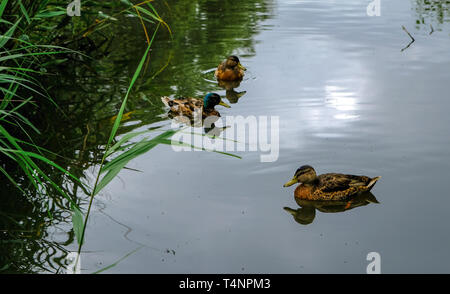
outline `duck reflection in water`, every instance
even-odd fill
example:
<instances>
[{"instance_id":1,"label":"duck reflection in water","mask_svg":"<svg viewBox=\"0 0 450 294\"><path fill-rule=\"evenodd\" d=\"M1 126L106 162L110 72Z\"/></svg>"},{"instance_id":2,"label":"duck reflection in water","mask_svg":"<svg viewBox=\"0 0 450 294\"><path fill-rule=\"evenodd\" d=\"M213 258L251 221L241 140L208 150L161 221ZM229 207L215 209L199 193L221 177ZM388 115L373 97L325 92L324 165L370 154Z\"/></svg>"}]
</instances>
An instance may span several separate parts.
<instances>
[{"instance_id":1,"label":"duck reflection in water","mask_svg":"<svg viewBox=\"0 0 450 294\"><path fill-rule=\"evenodd\" d=\"M287 212L292 215L295 221L300 224L305 225L311 224L314 220L316 215L316 210L317 210L323 213L337 213L342 212L358 207L367 205L371 203L379 203L375 197L371 192L367 191L356 195L353 199L345 201L333 200L303 200L295 197L295 200L300 207L300 208L295 209L288 207L282 208Z\"/></svg>"},{"instance_id":2,"label":"duck reflection in water","mask_svg":"<svg viewBox=\"0 0 450 294\"><path fill-rule=\"evenodd\" d=\"M240 85L241 80L237 81L226 81L218 80L218 85L222 88L226 90L226 94L225 95L230 104L234 104L238 102L241 97L247 93L248 92L244 91L238 92L234 89L239 87Z\"/></svg>"}]
</instances>

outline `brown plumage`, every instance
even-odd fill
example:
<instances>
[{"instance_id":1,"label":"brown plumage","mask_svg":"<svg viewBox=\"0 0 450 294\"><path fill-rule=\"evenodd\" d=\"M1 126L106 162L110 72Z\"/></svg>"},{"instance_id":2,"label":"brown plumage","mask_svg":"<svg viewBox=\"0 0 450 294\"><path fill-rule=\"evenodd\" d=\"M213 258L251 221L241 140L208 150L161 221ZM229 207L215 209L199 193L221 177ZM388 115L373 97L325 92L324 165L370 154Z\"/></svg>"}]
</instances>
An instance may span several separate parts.
<instances>
[{"instance_id":1,"label":"brown plumage","mask_svg":"<svg viewBox=\"0 0 450 294\"><path fill-rule=\"evenodd\" d=\"M211 115L215 115L220 117L220 114L215 109L211 109L207 110L203 109L203 101L200 99L188 97L184 98L171 99L166 96L161 98L163 102L166 106L170 107L169 115L174 116L180 116L180 115L188 117L194 117L194 111L202 111L202 116L203 118Z\"/></svg>"},{"instance_id":2,"label":"brown plumage","mask_svg":"<svg viewBox=\"0 0 450 294\"><path fill-rule=\"evenodd\" d=\"M299 199L310 200L345 200L362 192L369 191L381 177L370 178L366 176L362 176L334 173L328 173L317 176L314 169L310 166L301 166L296 172L292 180L284 185L286 187L298 183L302 183L294 190L294 196Z\"/></svg>"},{"instance_id":3,"label":"brown plumage","mask_svg":"<svg viewBox=\"0 0 450 294\"><path fill-rule=\"evenodd\" d=\"M226 107L230 107L229 105L223 102L218 94L214 93L209 93L203 99L188 97L184 98L172 99L166 96L161 98L162 102L168 107L170 107L169 116L175 117L176 116L184 116L193 119L197 115L202 114L202 119L205 119L206 117L213 116L220 117L220 113L213 108L217 105L221 105Z\"/></svg>"},{"instance_id":4,"label":"brown plumage","mask_svg":"<svg viewBox=\"0 0 450 294\"><path fill-rule=\"evenodd\" d=\"M237 81L242 80L242 79L244 75L245 67L242 66L240 62L238 57L234 56L229 56L227 59L220 64L219 65L215 72L215 77L220 81Z\"/></svg>"}]
</instances>

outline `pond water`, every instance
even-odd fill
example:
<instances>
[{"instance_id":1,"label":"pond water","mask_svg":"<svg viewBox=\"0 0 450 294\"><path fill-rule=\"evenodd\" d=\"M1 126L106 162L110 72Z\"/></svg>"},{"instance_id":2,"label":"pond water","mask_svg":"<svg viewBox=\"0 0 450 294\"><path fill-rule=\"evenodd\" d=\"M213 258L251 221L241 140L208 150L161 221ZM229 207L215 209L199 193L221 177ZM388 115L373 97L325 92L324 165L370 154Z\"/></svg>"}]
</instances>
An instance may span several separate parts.
<instances>
[{"instance_id":1,"label":"pond water","mask_svg":"<svg viewBox=\"0 0 450 294\"><path fill-rule=\"evenodd\" d=\"M227 93L214 82L212 70L228 55L238 55L248 72L236 92L247 91L238 99L228 90L230 108L216 107L223 116L279 117L279 156L274 162L261 162L261 151L232 151L242 159L211 152L174 152L170 146L161 145L131 162L96 198L88 226L82 257L83 273L94 272L139 248L107 273L366 273L368 252L380 253L382 273L450 273L450 228L447 217L450 200L446 182L450 166L450 118L449 114L450 48L449 6L432 1L427 6L418 1L381 1L380 16L367 16L366 8L370 1L299 1L198 1L193 4L169 2L170 13L162 14L173 30L173 40L162 27L152 48L149 69L133 94L127 107L128 117L121 134L157 126L171 127L159 98L163 96L200 96L213 91L225 97ZM83 75L75 80L81 87L54 89L65 97L91 97L94 106L81 109L87 116L53 132L55 137L81 138L69 152L81 157L83 146L102 146L111 126L108 118L115 114L129 80L145 48L144 37L139 23L131 19L115 32L124 38L113 42L110 57L99 60L95 66L106 73L101 78ZM282 188L302 164L312 165L318 173L337 172L382 177L371 192L377 199L344 211L312 208L305 216L293 196L294 187ZM46 228L45 240L67 250L76 250L76 240L67 237L71 224L62 222ZM92 180L95 169L90 165L83 165L83 174ZM415 42L405 49L411 40L402 25L414 36ZM90 150L86 156L95 162L97 153ZM87 137L85 124L93 125ZM93 111L102 114L95 117L88 115ZM162 72L152 78L161 67ZM72 132L78 127L81 133Z\"/></svg>"}]
</instances>

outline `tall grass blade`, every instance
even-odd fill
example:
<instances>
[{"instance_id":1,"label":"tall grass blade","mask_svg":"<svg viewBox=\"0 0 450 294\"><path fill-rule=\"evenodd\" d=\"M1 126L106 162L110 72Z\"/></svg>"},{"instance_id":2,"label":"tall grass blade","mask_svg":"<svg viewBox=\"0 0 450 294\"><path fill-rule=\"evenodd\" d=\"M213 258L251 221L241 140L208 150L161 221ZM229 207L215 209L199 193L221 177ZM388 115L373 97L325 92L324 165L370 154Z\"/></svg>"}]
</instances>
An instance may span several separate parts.
<instances>
[{"instance_id":1,"label":"tall grass blade","mask_svg":"<svg viewBox=\"0 0 450 294\"><path fill-rule=\"evenodd\" d=\"M2 0L0 3L0 18L2 17L3 13L8 2L8 0Z\"/></svg>"},{"instance_id":2,"label":"tall grass blade","mask_svg":"<svg viewBox=\"0 0 450 294\"><path fill-rule=\"evenodd\" d=\"M120 109L113 126L105 149L105 153L102 158L102 161L100 165L100 169L97 175L95 184L90 196L89 206L84 221L83 228L79 244L78 250L78 254L80 254L85 234L87 223L92 205L94 197L101 189L96 188L100 182L100 178L103 166L106 159L106 155L113 140L116 135L118 129L123 116L123 114L127 100L132 88L138 77L142 69L151 47L153 41L159 28L160 24L158 24L155 30L151 40L147 47L141 60L135 72L128 88ZM103 188L111 180L105 179L100 188Z\"/></svg>"},{"instance_id":3,"label":"tall grass blade","mask_svg":"<svg viewBox=\"0 0 450 294\"><path fill-rule=\"evenodd\" d=\"M83 230L84 217L82 213L78 207L74 205L71 205L72 215L72 221L74 233L76 237L78 243L81 244L83 240L82 236Z\"/></svg>"},{"instance_id":4,"label":"tall grass blade","mask_svg":"<svg viewBox=\"0 0 450 294\"><path fill-rule=\"evenodd\" d=\"M4 35L0 35L0 49L4 47L4 46L14 33L16 29L22 18L19 18L14 25L9 28Z\"/></svg>"},{"instance_id":5,"label":"tall grass blade","mask_svg":"<svg viewBox=\"0 0 450 294\"><path fill-rule=\"evenodd\" d=\"M136 81L141 71L146 59L151 46L153 40L159 27L159 23L156 28L150 43L149 43L145 52L139 64L137 69L134 74L130 84L127 90L127 92L123 101L120 109L114 124L108 140L107 146L109 146L111 143L116 134L120 124L128 97L134 84Z\"/></svg>"},{"instance_id":6,"label":"tall grass blade","mask_svg":"<svg viewBox=\"0 0 450 294\"><path fill-rule=\"evenodd\" d=\"M31 22L30 16L29 16L27 11L22 2L22 0L19 0L19 5L22 13L25 17L29 25Z\"/></svg>"},{"instance_id":7,"label":"tall grass blade","mask_svg":"<svg viewBox=\"0 0 450 294\"><path fill-rule=\"evenodd\" d=\"M138 156L143 154L147 152L156 146L160 143L165 139L170 137L177 132L174 130L168 130L163 133L149 140L143 140L137 143L131 148L106 164L105 164L100 173L103 173L112 169L115 169L120 166L126 165L130 161Z\"/></svg>"}]
</instances>

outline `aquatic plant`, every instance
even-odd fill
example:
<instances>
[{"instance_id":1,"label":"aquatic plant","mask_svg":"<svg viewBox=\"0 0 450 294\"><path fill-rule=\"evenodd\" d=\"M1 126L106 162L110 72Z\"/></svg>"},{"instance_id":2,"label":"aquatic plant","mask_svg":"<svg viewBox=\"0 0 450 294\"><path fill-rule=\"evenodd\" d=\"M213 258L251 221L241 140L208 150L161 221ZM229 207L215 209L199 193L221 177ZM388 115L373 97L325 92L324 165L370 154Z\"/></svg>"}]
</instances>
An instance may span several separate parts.
<instances>
[{"instance_id":1,"label":"aquatic plant","mask_svg":"<svg viewBox=\"0 0 450 294\"><path fill-rule=\"evenodd\" d=\"M72 221L75 234L81 245L85 222L84 217L75 199L69 196L66 189L52 179L40 164L45 164L67 176L87 194L89 189L74 175L49 158L60 156L36 145L33 140L34 135L43 135L39 130L26 116L23 112L35 112L37 106L44 98L57 108L57 103L50 97L45 86L40 81L41 76L47 75L47 67L66 61L68 59L58 59L53 56L73 54L81 55L82 53L52 44L35 44L29 39L34 39L28 32L50 23L47 19L64 15L66 11L55 5L48 5L50 1L18 1L0 0L0 26L6 32L0 36L0 90L3 95L0 100L0 155L2 159L0 171L23 195L27 195L21 183L17 181L17 174L12 175L11 171L18 166L34 187L38 194L47 198L47 207L51 206L52 200L58 202L51 190L55 191L66 199L72 212ZM167 26L150 3L146 1L134 5L129 1L121 0L127 7L118 13L123 13L127 11L139 16L147 38L148 46L141 63L133 78L107 144L109 146L116 134L122 117L124 107L129 93L140 72L154 37L150 41L143 21L154 23L158 22ZM103 21L98 21L83 33L84 38L94 29L101 29L111 17L105 17ZM99 186L95 185L91 193L97 192L106 184L104 179ZM50 38L44 40L57 40L51 36L52 26L47 26L45 30ZM145 3L149 9L142 8ZM52 217L51 209L47 213Z\"/></svg>"},{"instance_id":2,"label":"aquatic plant","mask_svg":"<svg viewBox=\"0 0 450 294\"><path fill-rule=\"evenodd\" d=\"M32 14L26 8L22 1L9 4L7 0L1 0L0 5L0 18L3 26L9 27L0 38L0 91L2 95L0 102L0 153L4 159L3 166L0 166L0 172L14 184L17 188L23 192L22 188L10 174L7 169L12 164L19 167L38 193L47 195L48 186L52 187L70 203L74 212L80 209L72 198L44 172L40 164L45 164L63 173L76 182L80 183L79 179L50 159L46 155L52 153L34 144L31 133L42 135L38 128L25 116L21 113L23 109L32 105L36 106L37 100L45 99L56 105L43 86L39 81L39 76L45 74L45 63L56 60L54 56L74 51L57 46L47 45L38 45L31 43L22 26L24 22L31 23L42 9L35 9ZM21 14L11 17L15 9L19 9ZM7 11L11 16L7 18L3 17Z\"/></svg>"}]
</instances>

